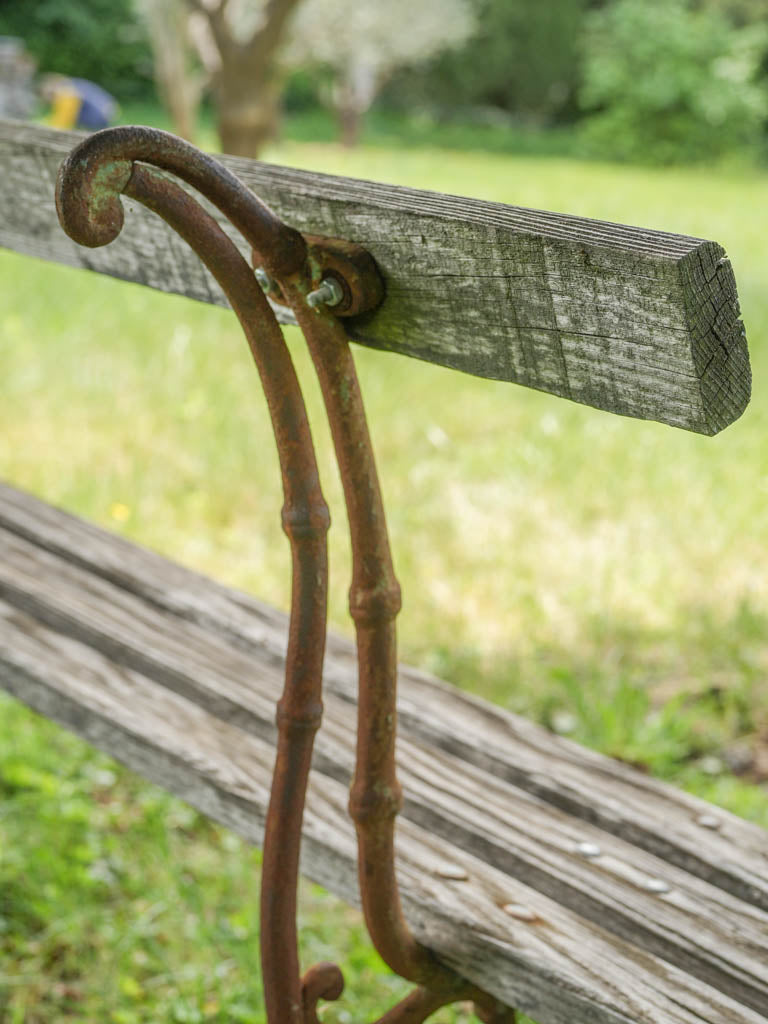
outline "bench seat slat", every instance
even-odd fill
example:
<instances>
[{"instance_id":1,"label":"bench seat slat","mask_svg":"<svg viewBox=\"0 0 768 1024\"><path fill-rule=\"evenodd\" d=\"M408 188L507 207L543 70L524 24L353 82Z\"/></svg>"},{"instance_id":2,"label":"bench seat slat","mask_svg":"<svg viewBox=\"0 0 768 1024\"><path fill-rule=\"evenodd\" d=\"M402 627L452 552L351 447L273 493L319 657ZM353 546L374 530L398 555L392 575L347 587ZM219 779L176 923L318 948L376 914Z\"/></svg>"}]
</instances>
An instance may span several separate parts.
<instances>
[{"instance_id":1,"label":"bench seat slat","mask_svg":"<svg viewBox=\"0 0 768 1024\"><path fill-rule=\"evenodd\" d=\"M406 817L536 887L572 909L680 965L752 1005L768 1007L768 979L761 979L763 960L768 959L768 940L761 936L768 916L619 839L608 843L602 831L552 807L458 758L402 737L400 745L401 776L407 793ZM0 569L0 594L41 622L100 651L120 664L141 672L216 714L220 718L272 743L274 708L282 686L281 672L229 647L220 637L141 602L139 598L11 533L0 532L4 554ZM353 705L331 694L326 701L325 726L318 740L315 762L325 774L349 785L354 754L355 714ZM642 889L646 879L661 876L673 885L673 895L664 901ZM573 855L578 841L591 841L605 849L605 858L586 862Z\"/></svg>"},{"instance_id":2,"label":"bench seat slat","mask_svg":"<svg viewBox=\"0 0 768 1024\"><path fill-rule=\"evenodd\" d=\"M700 1024L704 1021L755 1024L765 1018L661 959L621 940L406 819L400 827L398 869L403 884L406 909L419 937L500 998L514 1002L546 1024L588 1020L600 1024ZM220 719L143 675L113 662L90 647L43 626L25 613L0 601L0 674L4 687L42 713L57 720L253 842L261 842L273 749L268 742ZM353 828L346 815L347 786L314 771L305 822L304 873L348 901L356 902ZM467 869L469 882L449 882L437 876L438 865L447 859ZM527 906L538 916L534 923L511 919L500 907L508 901Z\"/></svg>"},{"instance_id":3,"label":"bench seat slat","mask_svg":"<svg viewBox=\"0 0 768 1024\"><path fill-rule=\"evenodd\" d=\"M404 813L473 852L494 853L496 863L518 877L536 879L537 887L598 920L610 916L619 935L643 929L647 946L662 953L672 950L701 974L717 973L725 990L751 989L755 983L748 966L736 969L736 941L741 940L751 956L768 955L768 946L749 951L749 927L743 935L741 925L751 916L749 907L617 839L612 844L614 855L597 862L582 862L572 854L579 839L606 845L601 831L557 810L451 755L433 749L424 752L404 738L399 746L404 782L409 799ZM231 648L195 625L147 608L139 599L11 535L2 533L4 557L0 569L0 593L42 622L97 649L122 664L142 672L251 733L272 740L274 709L283 681L280 673ZM332 695L326 700L325 727L318 740L316 760L326 774L350 784L355 726L354 707ZM680 913L665 913L666 905L642 890L643 880L663 874L673 882ZM755 999L768 1004L768 987L761 985ZM701 911L700 904L717 909L712 921ZM764 915L754 912L752 930L764 923ZM698 940L689 950L689 933L695 928ZM720 962L723 948L728 950L726 971Z\"/></svg>"},{"instance_id":4,"label":"bench seat slat","mask_svg":"<svg viewBox=\"0 0 768 1024\"><path fill-rule=\"evenodd\" d=\"M513 886L522 886L562 905L575 920L601 927L636 951L661 957L747 1007L768 1014L768 914L630 843L630 836L610 835L593 822L462 756L462 750L451 750L452 722L442 739L436 735L435 707L462 715L468 708L484 721L510 717L414 672L403 670L402 702L411 709L404 717L399 753L407 799L404 818L449 850L452 861L460 854L483 859ZM167 700L191 701L218 721L218 728L238 728L272 749L274 704L281 687L284 620L271 611L266 645L252 638L265 629L264 615L248 599L4 486L0 508L0 593L23 616L29 614L47 637L56 636L92 658L104 656L117 672L151 681L157 694L172 690ZM348 645L332 637L328 672L338 660L343 675L342 686L329 686L324 727L318 739L315 769L346 792L353 758L354 709L348 676L354 672ZM551 753L572 768L580 758L583 781L601 775L612 762L570 743ZM598 843L605 853L597 862L573 856L579 840ZM751 839L757 857L765 858L766 833L733 819ZM664 877L673 891L661 899L642 888L649 877ZM556 740L527 722L524 747L536 732L543 757ZM512 762L518 761L514 734L506 728L505 756ZM145 597L161 577L165 579L166 600ZM431 732L425 740L412 723L429 720ZM724 838L708 832L699 838L700 848ZM0 675L7 674L10 655L0 655ZM738 862L744 852L731 844L730 856ZM218 625L193 612L205 608ZM627 782L646 778L628 769ZM229 635L234 628L241 637L236 646ZM424 703L424 689L433 691ZM239 631L246 620L251 630Z\"/></svg>"},{"instance_id":5,"label":"bench seat slat","mask_svg":"<svg viewBox=\"0 0 768 1024\"><path fill-rule=\"evenodd\" d=\"M709 804L634 769L550 733L527 720L464 694L420 671L402 665L398 707L401 740L432 745L570 814L768 911L768 838L763 830L723 810L714 812L721 826L715 833L700 826L699 817L714 814ZM271 671L274 686L283 673L287 616L250 596L231 589L53 507L0 482L0 528L29 540L41 553L50 552L87 573L91 590L99 579L114 583L125 596L115 595L116 602L134 594L145 608L141 616L152 618L152 608L181 620L173 628L176 641L185 621L205 627L210 645L217 636L226 650L238 649L257 658L261 677ZM324 684L327 697L335 696L353 706L356 700L356 668L354 650L348 640L329 634ZM258 693L239 677L228 681L220 699L234 701L232 715L247 701L258 701ZM255 722L262 721L272 696L264 699Z\"/></svg>"}]
</instances>

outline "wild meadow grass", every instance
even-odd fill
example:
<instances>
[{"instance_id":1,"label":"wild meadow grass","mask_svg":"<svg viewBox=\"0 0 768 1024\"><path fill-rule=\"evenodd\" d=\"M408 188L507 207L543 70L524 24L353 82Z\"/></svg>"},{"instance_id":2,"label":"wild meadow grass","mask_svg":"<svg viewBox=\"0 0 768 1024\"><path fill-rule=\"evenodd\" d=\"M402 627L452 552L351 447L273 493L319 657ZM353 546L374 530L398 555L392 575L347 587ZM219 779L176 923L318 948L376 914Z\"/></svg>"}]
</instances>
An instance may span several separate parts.
<instances>
[{"instance_id":1,"label":"wild meadow grass","mask_svg":"<svg viewBox=\"0 0 768 1024\"><path fill-rule=\"evenodd\" d=\"M277 162L700 235L723 242L734 264L753 359L754 399L742 419L714 440L604 414L506 384L478 380L389 354L357 349L405 601L399 630L405 659L768 826L768 645L768 289L768 176L743 168L650 171L568 160L381 146L346 152L332 145L289 142L267 154ZM6 480L285 608L288 599L287 548L279 527L279 474L256 376L232 314L134 286L2 253L0 471ZM9 699L1 701L0 748L0 1020L13 1024L263 1021L257 965L258 852ZM304 887L303 959L339 958L346 968L349 995L324 1011L329 1024L375 1018L405 989L382 968L364 939L357 915L315 888ZM320 465L334 520L331 536L331 619L344 631L349 558L341 493L316 386L299 336L288 332L315 427ZM445 1024L469 1019L460 1008L435 1017Z\"/></svg>"}]
</instances>

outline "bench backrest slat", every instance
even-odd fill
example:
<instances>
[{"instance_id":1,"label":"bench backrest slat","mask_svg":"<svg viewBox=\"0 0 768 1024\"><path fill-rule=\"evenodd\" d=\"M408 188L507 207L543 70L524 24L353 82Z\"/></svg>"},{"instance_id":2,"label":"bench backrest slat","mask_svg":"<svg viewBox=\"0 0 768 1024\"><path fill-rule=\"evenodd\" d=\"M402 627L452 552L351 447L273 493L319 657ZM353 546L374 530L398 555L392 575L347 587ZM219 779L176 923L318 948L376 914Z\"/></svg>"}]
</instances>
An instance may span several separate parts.
<instances>
[{"instance_id":1,"label":"bench backrest slat","mask_svg":"<svg viewBox=\"0 0 768 1024\"><path fill-rule=\"evenodd\" d=\"M610 411L712 435L741 415L750 395L750 369L732 269L720 245L700 239L274 166L225 156L222 160L289 223L303 231L360 242L375 256L387 281L387 299L376 312L347 322L352 337L361 344L406 354L477 375L517 383ZM133 205L120 240L103 249L86 250L70 241L59 227L52 201L57 167L79 136L12 122L0 123L0 245L17 251L111 275L208 302L225 303L222 294L192 252L153 215Z\"/></svg>"}]
</instances>

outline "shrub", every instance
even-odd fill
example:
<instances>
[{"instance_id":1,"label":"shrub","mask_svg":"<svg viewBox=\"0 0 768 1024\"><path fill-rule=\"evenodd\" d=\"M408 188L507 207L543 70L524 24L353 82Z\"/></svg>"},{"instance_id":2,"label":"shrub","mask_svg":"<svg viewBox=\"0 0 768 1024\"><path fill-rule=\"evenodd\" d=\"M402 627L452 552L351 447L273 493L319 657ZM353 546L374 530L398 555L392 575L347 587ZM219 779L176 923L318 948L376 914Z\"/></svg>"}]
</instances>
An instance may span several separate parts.
<instances>
[{"instance_id":1,"label":"shrub","mask_svg":"<svg viewBox=\"0 0 768 1024\"><path fill-rule=\"evenodd\" d=\"M762 24L735 29L720 13L710 8L695 9L685 0L616 0L607 7L591 12L585 22L583 82L579 100L587 115L582 125L583 137L591 151L622 159L668 163L705 159L760 142L768 104L765 84L757 79L768 41L768 31Z\"/></svg>"},{"instance_id":2,"label":"shrub","mask_svg":"<svg viewBox=\"0 0 768 1024\"><path fill-rule=\"evenodd\" d=\"M133 0L34 0L0 0L0 35L20 36L36 60L40 73L53 72L90 79L101 85L123 102L153 95L151 53L145 32L135 13Z\"/></svg>"},{"instance_id":3,"label":"shrub","mask_svg":"<svg viewBox=\"0 0 768 1024\"><path fill-rule=\"evenodd\" d=\"M472 0L476 18L476 31L464 46L442 53L426 65L401 74L387 91L387 98L396 106L438 106L446 110L476 108L499 109L524 120L546 124L571 115L579 71L578 37L588 0Z\"/></svg>"}]
</instances>

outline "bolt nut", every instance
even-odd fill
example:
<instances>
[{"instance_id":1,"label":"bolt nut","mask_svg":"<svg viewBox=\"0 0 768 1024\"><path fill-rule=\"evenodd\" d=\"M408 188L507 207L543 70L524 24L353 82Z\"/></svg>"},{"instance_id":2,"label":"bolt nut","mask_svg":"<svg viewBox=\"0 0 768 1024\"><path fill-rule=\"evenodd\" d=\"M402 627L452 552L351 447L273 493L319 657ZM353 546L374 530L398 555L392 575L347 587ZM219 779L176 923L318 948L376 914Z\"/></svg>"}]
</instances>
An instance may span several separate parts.
<instances>
[{"instance_id":1,"label":"bolt nut","mask_svg":"<svg viewBox=\"0 0 768 1024\"><path fill-rule=\"evenodd\" d=\"M305 235L308 246L308 264L312 273L312 281L320 281L320 286L329 279L340 285L343 295L338 303L333 306L334 316L349 317L372 311L380 304L384 296L384 282L371 254L355 243L319 236Z\"/></svg>"},{"instance_id":2,"label":"bolt nut","mask_svg":"<svg viewBox=\"0 0 768 1024\"><path fill-rule=\"evenodd\" d=\"M344 297L344 289L338 280L333 277L326 277L321 282L318 288L308 293L307 298L308 305L314 308L324 305L330 307L338 306L342 301Z\"/></svg>"},{"instance_id":3,"label":"bolt nut","mask_svg":"<svg viewBox=\"0 0 768 1024\"><path fill-rule=\"evenodd\" d=\"M254 270L254 275L259 285L266 294L272 291L273 285L272 279L264 268L260 267L256 267Z\"/></svg>"}]
</instances>

